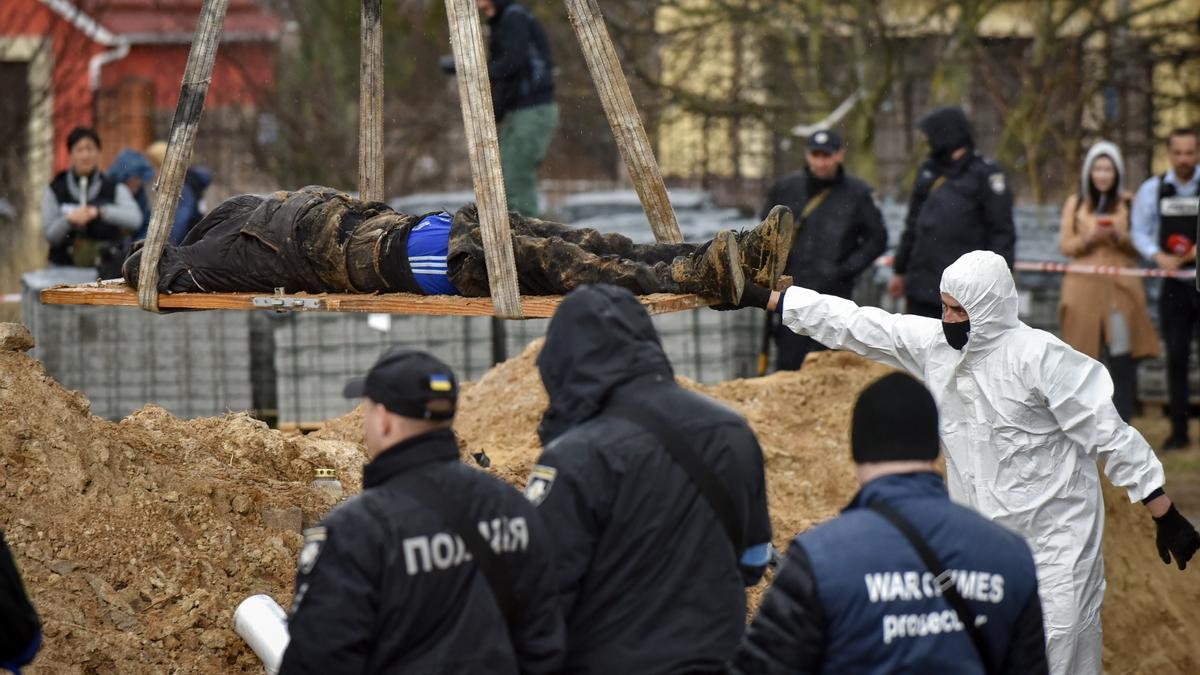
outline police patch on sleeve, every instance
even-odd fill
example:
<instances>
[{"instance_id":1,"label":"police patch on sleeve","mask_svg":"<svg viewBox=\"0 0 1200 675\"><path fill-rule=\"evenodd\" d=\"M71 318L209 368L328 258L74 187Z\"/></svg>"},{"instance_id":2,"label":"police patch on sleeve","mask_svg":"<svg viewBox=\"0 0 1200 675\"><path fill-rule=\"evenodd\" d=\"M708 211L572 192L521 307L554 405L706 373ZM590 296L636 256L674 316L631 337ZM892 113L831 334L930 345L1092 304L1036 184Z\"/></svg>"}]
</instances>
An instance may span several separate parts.
<instances>
[{"instance_id":1,"label":"police patch on sleeve","mask_svg":"<svg viewBox=\"0 0 1200 675\"><path fill-rule=\"evenodd\" d=\"M305 543L300 552L298 567L300 574L305 575L309 574L315 566L322 547L327 537L327 528L320 526L304 530Z\"/></svg>"},{"instance_id":2,"label":"police patch on sleeve","mask_svg":"<svg viewBox=\"0 0 1200 675\"><path fill-rule=\"evenodd\" d=\"M999 195L1004 193L1006 185L1005 177L1003 173L996 172L990 175L989 180L990 188L995 194Z\"/></svg>"},{"instance_id":3,"label":"police patch on sleeve","mask_svg":"<svg viewBox=\"0 0 1200 675\"><path fill-rule=\"evenodd\" d=\"M535 506L540 505L548 496L556 478L557 470L552 467L541 465L535 465L524 492L525 497Z\"/></svg>"}]
</instances>

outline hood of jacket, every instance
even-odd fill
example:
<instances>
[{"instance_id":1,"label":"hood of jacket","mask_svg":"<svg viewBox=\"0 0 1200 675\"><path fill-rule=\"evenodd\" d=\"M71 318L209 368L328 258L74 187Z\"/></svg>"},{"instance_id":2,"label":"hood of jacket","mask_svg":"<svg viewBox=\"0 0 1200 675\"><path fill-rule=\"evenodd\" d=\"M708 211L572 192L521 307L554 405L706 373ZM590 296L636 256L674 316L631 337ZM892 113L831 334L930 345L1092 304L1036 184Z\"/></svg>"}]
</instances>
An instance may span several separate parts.
<instances>
[{"instance_id":1,"label":"hood of jacket","mask_svg":"<svg viewBox=\"0 0 1200 675\"><path fill-rule=\"evenodd\" d=\"M974 148L972 129L964 111L956 106L939 107L918 120L917 127L927 137L930 148L930 157L949 164L949 155L961 147Z\"/></svg>"},{"instance_id":2,"label":"hood of jacket","mask_svg":"<svg viewBox=\"0 0 1200 675\"><path fill-rule=\"evenodd\" d=\"M202 166L189 167L185 175L186 181L192 186L194 191L198 193L202 193L211 185L213 178L211 171Z\"/></svg>"},{"instance_id":3,"label":"hood of jacket","mask_svg":"<svg viewBox=\"0 0 1200 675\"><path fill-rule=\"evenodd\" d=\"M1101 157L1108 157L1113 163L1117 172L1115 188L1116 194L1120 195L1122 191L1122 185L1125 173L1122 153L1116 145L1108 141L1101 140L1094 144L1088 151L1084 161L1081 173L1080 196L1086 200L1089 194L1090 172L1095 161Z\"/></svg>"},{"instance_id":4,"label":"hood of jacket","mask_svg":"<svg viewBox=\"0 0 1200 675\"><path fill-rule=\"evenodd\" d=\"M580 287L566 296L550 322L543 347L536 361L542 381L549 396L549 405L538 432L545 445L571 427L591 419L603 409L611 392L622 384L646 375L658 375L668 379L673 378L673 371L650 317L640 302L629 291L612 286L598 285Z\"/></svg>"},{"instance_id":5,"label":"hood of jacket","mask_svg":"<svg viewBox=\"0 0 1200 675\"><path fill-rule=\"evenodd\" d=\"M156 172L148 159L140 152L126 148L119 153L107 173L114 182L123 183L129 178L135 176L140 177L146 185L152 183Z\"/></svg>"},{"instance_id":6,"label":"hood of jacket","mask_svg":"<svg viewBox=\"0 0 1200 675\"><path fill-rule=\"evenodd\" d=\"M514 0L492 0L496 10L495 15L488 20L489 25L490 24L499 20L506 9L516 1Z\"/></svg>"},{"instance_id":7,"label":"hood of jacket","mask_svg":"<svg viewBox=\"0 0 1200 675\"><path fill-rule=\"evenodd\" d=\"M964 254L944 270L939 289L956 299L966 310L970 323L970 337L964 352L978 350L992 343L1004 333L1019 325L1018 310L1018 297L1013 277L1003 257L990 251L976 250Z\"/></svg>"}]
</instances>

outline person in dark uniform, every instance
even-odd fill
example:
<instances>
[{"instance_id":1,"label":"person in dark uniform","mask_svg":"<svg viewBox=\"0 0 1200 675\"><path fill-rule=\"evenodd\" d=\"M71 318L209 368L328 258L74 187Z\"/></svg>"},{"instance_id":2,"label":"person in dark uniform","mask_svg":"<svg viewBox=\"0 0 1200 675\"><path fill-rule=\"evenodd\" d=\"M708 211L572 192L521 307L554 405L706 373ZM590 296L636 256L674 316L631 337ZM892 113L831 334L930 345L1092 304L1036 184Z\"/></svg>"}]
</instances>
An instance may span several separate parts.
<instances>
[{"instance_id":1,"label":"person in dark uniform","mask_svg":"<svg viewBox=\"0 0 1200 675\"><path fill-rule=\"evenodd\" d=\"M718 673L735 648L745 628L746 586L757 584L770 558L771 525L768 517L762 451L744 418L713 400L679 386L647 312L630 292L610 286L588 286L569 293L552 319L537 364L550 401L538 430L545 448L527 483L526 496L537 506L556 545L556 583L567 626L566 673Z\"/></svg>"},{"instance_id":2,"label":"person in dark uniform","mask_svg":"<svg viewBox=\"0 0 1200 675\"><path fill-rule=\"evenodd\" d=\"M552 542L536 510L515 490L497 478L462 464L452 427L459 385L449 366L427 353L398 347L387 350L365 376L348 382L345 395L364 398L364 436L371 461L364 467L363 492L338 506L317 527L306 530L289 622L290 641L279 673L559 673L564 649L563 621L553 582Z\"/></svg>"},{"instance_id":3,"label":"person in dark uniform","mask_svg":"<svg viewBox=\"0 0 1200 675\"><path fill-rule=\"evenodd\" d=\"M918 126L928 140L931 155L921 166L912 191L904 229L893 263L894 275L889 286L891 297L906 300L906 313L935 318L942 316L939 285L944 268L971 250L989 250L1002 256L1011 268L1014 262L1015 234L1012 210L1013 199L1002 169L992 161L976 154L970 125L964 112L959 107L943 107L933 111L919 121Z\"/></svg>"},{"instance_id":4,"label":"person in dark uniform","mask_svg":"<svg viewBox=\"0 0 1200 675\"><path fill-rule=\"evenodd\" d=\"M41 646L42 638L40 620L27 594L9 549L0 531L0 670L7 670L18 674L21 668L32 662Z\"/></svg>"},{"instance_id":5,"label":"person in dark uniform","mask_svg":"<svg viewBox=\"0 0 1200 675\"><path fill-rule=\"evenodd\" d=\"M807 138L804 171L785 176L770 188L761 216L764 220L775 205L785 205L793 212L797 228L785 269L797 284L824 293L849 298L859 275L868 269L887 247L887 232L869 186L861 180L846 173L843 167L846 152L841 138L835 131L820 131ZM826 348L808 337L777 326L774 332L778 353L776 362L778 370L795 370L800 368L809 352Z\"/></svg>"},{"instance_id":6,"label":"person in dark uniform","mask_svg":"<svg viewBox=\"0 0 1200 675\"><path fill-rule=\"evenodd\" d=\"M101 278L118 277L128 241L142 224L142 212L126 184L111 179L99 169L100 138L93 129L78 126L69 134L66 142L72 166L56 175L44 192L41 207L44 236L50 246L49 263L58 266L97 267Z\"/></svg>"},{"instance_id":7,"label":"person in dark uniform","mask_svg":"<svg viewBox=\"0 0 1200 675\"><path fill-rule=\"evenodd\" d=\"M1025 675L1048 672L1034 558L1022 537L966 508L952 503L935 465L939 453L938 412L932 396L915 378L894 372L869 385L858 398L852 417L851 448L861 489L839 517L799 535L793 542L729 669L734 674L805 673L1008 673ZM933 556L918 551L922 544Z\"/></svg>"},{"instance_id":8,"label":"person in dark uniform","mask_svg":"<svg viewBox=\"0 0 1200 675\"><path fill-rule=\"evenodd\" d=\"M1197 222L1200 211L1200 174L1197 170L1197 134L1195 130L1182 128L1172 131L1168 138L1168 157L1171 167L1165 174L1151 177L1142 184L1135 197L1131 217L1132 240L1140 255L1163 270L1195 269ZM1159 318L1166 351L1169 414L1171 422L1171 433L1161 447L1165 450L1186 449L1190 443L1188 428L1190 393L1189 389L1190 353L1200 316L1200 298L1194 280L1165 278L1161 284Z\"/></svg>"}]
</instances>

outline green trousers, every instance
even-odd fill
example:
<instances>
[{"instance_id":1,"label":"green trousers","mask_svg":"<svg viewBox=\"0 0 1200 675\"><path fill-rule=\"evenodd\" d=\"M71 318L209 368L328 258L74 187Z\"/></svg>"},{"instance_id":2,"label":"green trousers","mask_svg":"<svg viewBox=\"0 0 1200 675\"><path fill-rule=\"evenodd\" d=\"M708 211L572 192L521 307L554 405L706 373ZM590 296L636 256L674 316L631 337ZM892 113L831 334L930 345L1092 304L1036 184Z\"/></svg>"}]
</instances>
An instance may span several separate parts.
<instances>
[{"instance_id":1,"label":"green trousers","mask_svg":"<svg viewBox=\"0 0 1200 675\"><path fill-rule=\"evenodd\" d=\"M539 216L537 193L538 172L545 158L552 138L558 124L559 112L557 104L551 103L512 110L507 113L498 132L502 167L509 208L529 217Z\"/></svg>"}]
</instances>

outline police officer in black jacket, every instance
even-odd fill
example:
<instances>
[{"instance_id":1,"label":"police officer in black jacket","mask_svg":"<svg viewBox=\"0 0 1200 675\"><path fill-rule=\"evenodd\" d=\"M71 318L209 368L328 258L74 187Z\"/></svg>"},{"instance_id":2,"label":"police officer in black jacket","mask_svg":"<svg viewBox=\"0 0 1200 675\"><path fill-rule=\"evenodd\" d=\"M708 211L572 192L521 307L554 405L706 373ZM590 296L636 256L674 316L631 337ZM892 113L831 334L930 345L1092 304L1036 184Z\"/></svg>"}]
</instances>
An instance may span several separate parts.
<instances>
[{"instance_id":1,"label":"police officer in black jacket","mask_svg":"<svg viewBox=\"0 0 1200 675\"><path fill-rule=\"evenodd\" d=\"M792 276L795 284L824 293L850 298L856 280L887 248L887 233L881 214L872 197L872 188L863 181L847 174L842 165L846 155L842 139L835 131L817 131L806 140L806 170L785 176L773 185L769 192L761 216L763 220L775 205L786 205L795 215L798 228L786 266L786 274ZM777 368L781 370L799 370L808 352L826 349L813 339L783 328L776 328L775 337L778 350Z\"/></svg>"},{"instance_id":2,"label":"police officer in black jacket","mask_svg":"<svg viewBox=\"0 0 1200 675\"><path fill-rule=\"evenodd\" d=\"M1022 537L962 506L951 503L935 464L939 450L937 408L928 390L909 375L892 373L871 384L860 396L853 413L851 446L861 489L841 516L796 537L729 669L734 674L799 673L990 673L1035 674L1048 672L1034 559Z\"/></svg>"},{"instance_id":3,"label":"police officer in black jacket","mask_svg":"<svg viewBox=\"0 0 1200 675\"><path fill-rule=\"evenodd\" d=\"M1004 257L1011 268L1014 261L1015 235L1012 210L1013 198L1001 168L993 162L976 154L971 128L964 112L959 107L943 107L933 111L919 121L918 127L928 139L931 155L921 166L913 188L902 236L894 260L894 276L889 287L890 294L896 299L905 298L907 313L936 318L941 316L939 285L943 270L962 255L973 250L990 250Z\"/></svg>"},{"instance_id":4,"label":"police officer in black jacket","mask_svg":"<svg viewBox=\"0 0 1200 675\"><path fill-rule=\"evenodd\" d=\"M280 673L556 673L561 667L564 645L563 621L554 593L551 541L536 511L518 492L491 475L462 464L451 426L459 387L449 367L427 353L395 347L384 354L365 376L347 383L346 396L365 398L364 433L371 462L364 467L363 492L340 505L315 528L306 531L289 623L290 641Z\"/></svg>"},{"instance_id":5,"label":"police officer in black jacket","mask_svg":"<svg viewBox=\"0 0 1200 675\"><path fill-rule=\"evenodd\" d=\"M770 557L770 534L761 449L745 420L717 402L678 386L648 313L630 292L610 286L586 286L568 295L551 321L538 365L550 402L539 430L545 449L526 487L526 496L537 506L556 545L557 586L567 625L566 673L688 673L718 671L734 651L745 628L745 586L757 583Z\"/></svg>"}]
</instances>

